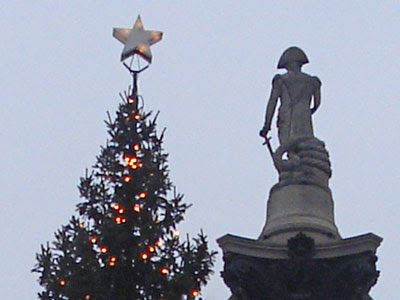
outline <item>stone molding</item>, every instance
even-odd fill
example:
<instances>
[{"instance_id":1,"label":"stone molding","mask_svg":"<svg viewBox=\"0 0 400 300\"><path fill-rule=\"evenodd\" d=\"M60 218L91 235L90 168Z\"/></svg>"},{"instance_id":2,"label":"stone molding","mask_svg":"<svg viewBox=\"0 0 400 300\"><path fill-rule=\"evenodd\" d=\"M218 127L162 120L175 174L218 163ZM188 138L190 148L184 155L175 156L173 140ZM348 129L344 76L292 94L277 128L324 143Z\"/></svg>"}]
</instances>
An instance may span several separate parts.
<instances>
[{"instance_id":1,"label":"stone molding","mask_svg":"<svg viewBox=\"0 0 400 300\"><path fill-rule=\"evenodd\" d=\"M289 258L286 245L275 244L265 241L245 238L229 234L227 234L217 240L218 244L222 248L224 253L233 253L260 258L275 259L285 259ZM316 259L331 258L356 254L369 251L376 254L376 251L383 239L372 233L344 239L329 244L315 245L315 253L314 258Z\"/></svg>"},{"instance_id":2,"label":"stone molding","mask_svg":"<svg viewBox=\"0 0 400 300\"><path fill-rule=\"evenodd\" d=\"M377 259L375 251L383 239L371 233L347 239L328 245L316 245L314 239L300 232L299 234L289 240L286 246L273 244L258 240L254 240L231 235L225 235L217 241L224 252L224 269L222 276L225 282L232 292L231 299L240 300L365 300L371 299L368 294L372 286L376 284L379 274L375 267Z\"/></svg>"}]
</instances>

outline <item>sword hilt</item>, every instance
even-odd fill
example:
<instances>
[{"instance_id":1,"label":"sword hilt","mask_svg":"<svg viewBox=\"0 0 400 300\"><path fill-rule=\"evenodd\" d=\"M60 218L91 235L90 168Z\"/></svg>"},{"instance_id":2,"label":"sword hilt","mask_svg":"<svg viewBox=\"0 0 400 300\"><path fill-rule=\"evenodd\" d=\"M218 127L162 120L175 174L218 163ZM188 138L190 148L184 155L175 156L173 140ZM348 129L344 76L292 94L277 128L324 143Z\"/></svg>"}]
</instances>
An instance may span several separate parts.
<instances>
[{"instance_id":1,"label":"sword hilt","mask_svg":"<svg viewBox=\"0 0 400 300\"><path fill-rule=\"evenodd\" d=\"M265 137L265 140L263 144L264 145L268 144L271 139L271 137L266 137L265 135L264 139Z\"/></svg>"}]
</instances>

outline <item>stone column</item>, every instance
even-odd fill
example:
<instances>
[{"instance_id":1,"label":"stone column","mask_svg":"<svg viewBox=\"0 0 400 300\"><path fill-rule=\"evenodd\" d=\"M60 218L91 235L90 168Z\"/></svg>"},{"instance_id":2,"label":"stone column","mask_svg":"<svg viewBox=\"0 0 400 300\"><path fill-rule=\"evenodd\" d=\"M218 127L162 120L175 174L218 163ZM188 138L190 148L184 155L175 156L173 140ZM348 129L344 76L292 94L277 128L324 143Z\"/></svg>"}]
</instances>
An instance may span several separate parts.
<instances>
[{"instance_id":1,"label":"stone column","mask_svg":"<svg viewBox=\"0 0 400 300\"><path fill-rule=\"evenodd\" d=\"M217 240L223 251L224 267L222 274L223 279L232 292L231 300L370 300L369 291L376 283L380 272L376 270L376 251L383 239L371 233L345 239L341 237L334 221L334 203L329 185L331 174L331 165L328 153L323 142L314 137L311 122L311 115L320 105L319 79L301 72L301 66L309 61L300 48L292 47L285 51L277 67L287 68L288 73L275 76L266 115L266 123L260 133L265 139L279 175L279 181L271 188L267 206L267 216L265 225L257 240L227 234ZM281 144L274 152L267 137L276 104L279 99L281 104L278 126ZM311 102L315 102L313 108L307 108Z\"/></svg>"}]
</instances>

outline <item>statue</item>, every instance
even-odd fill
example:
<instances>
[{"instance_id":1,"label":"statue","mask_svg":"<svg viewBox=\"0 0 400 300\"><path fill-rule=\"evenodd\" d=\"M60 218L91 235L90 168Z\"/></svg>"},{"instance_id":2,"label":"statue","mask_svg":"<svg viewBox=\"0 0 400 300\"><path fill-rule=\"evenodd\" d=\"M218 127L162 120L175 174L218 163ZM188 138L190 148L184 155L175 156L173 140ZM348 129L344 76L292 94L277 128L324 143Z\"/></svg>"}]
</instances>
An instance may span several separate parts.
<instances>
[{"instance_id":1,"label":"statue","mask_svg":"<svg viewBox=\"0 0 400 300\"><path fill-rule=\"evenodd\" d=\"M272 91L267 105L265 123L259 134L265 139L274 161L274 164L280 175L280 181L284 180L293 179L305 181L310 181L327 186L327 181L331 175L329 156L326 150L323 142L314 137L314 132L312 122L312 116L321 104L321 94L320 90L321 82L316 76L311 76L301 71L301 67L305 64L309 62L307 57L303 51L297 47L289 47L282 55L278 64L279 69L284 68L288 72L282 75L276 74L272 82ZM278 136L280 145L274 153L271 147L267 136L271 128L271 124L278 100L280 100L277 125L278 129Z\"/></svg>"},{"instance_id":2,"label":"statue","mask_svg":"<svg viewBox=\"0 0 400 300\"><path fill-rule=\"evenodd\" d=\"M315 137L312 121L312 117L321 104L320 80L316 77L303 73L300 68L309 61L304 52L296 47L291 47L284 52L279 61L278 68L285 68L287 73L275 76L272 83L272 90L267 106L265 124L259 133L265 141L279 175L279 180L270 190L267 202L266 222L257 240L250 239L228 234L217 240L223 251L224 268L220 275L233 294L228 300L321 300L373 300L367 295L377 280L380 272L376 270L376 250L382 239L376 235L370 234L344 239L340 235L334 220L334 203L328 180L331 176L331 164L324 142ZM271 128L271 121L279 101L278 124L279 147L273 150L267 136Z\"/></svg>"},{"instance_id":3,"label":"statue","mask_svg":"<svg viewBox=\"0 0 400 300\"><path fill-rule=\"evenodd\" d=\"M320 104L320 89L321 83L319 79L302 72L301 69L302 65L309 62L304 52L300 49L296 47L291 47L283 53L278 64L278 68L284 68L288 71L285 75L276 74L273 80L271 95L268 102L264 128L260 131L261 136L265 137L271 128L272 119L278 99L282 102L279 111L278 120L279 140L282 145L290 139L301 137L313 137L313 130L311 116L318 108ZM313 109L310 107L312 99L314 103Z\"/></svg>"}]
</instances>

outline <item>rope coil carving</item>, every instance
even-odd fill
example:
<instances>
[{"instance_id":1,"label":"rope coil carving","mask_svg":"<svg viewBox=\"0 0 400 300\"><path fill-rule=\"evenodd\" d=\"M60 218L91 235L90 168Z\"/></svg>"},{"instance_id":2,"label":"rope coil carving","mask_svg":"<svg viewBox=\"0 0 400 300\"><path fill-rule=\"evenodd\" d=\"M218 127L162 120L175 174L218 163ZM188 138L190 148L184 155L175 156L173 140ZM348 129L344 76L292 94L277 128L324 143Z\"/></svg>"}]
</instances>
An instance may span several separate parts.
<instances>
[{"instance_id":1,"label":"rope coil carving","mask_svg":"<svg viewBox=\"0 0 400 300\"><path fill-rule=\"evenodd\" d=\"M328 181L332 174L331 165L329 158L329 154L326 149L324 143L316 138L312 137L302 137L293 139L278 147L273 156L275 166L279 173L279 179L280 183L284 183L286 181L300 180L303 182L307 182L325 187L328 187Z\"/></svg>"}]
</instances>

